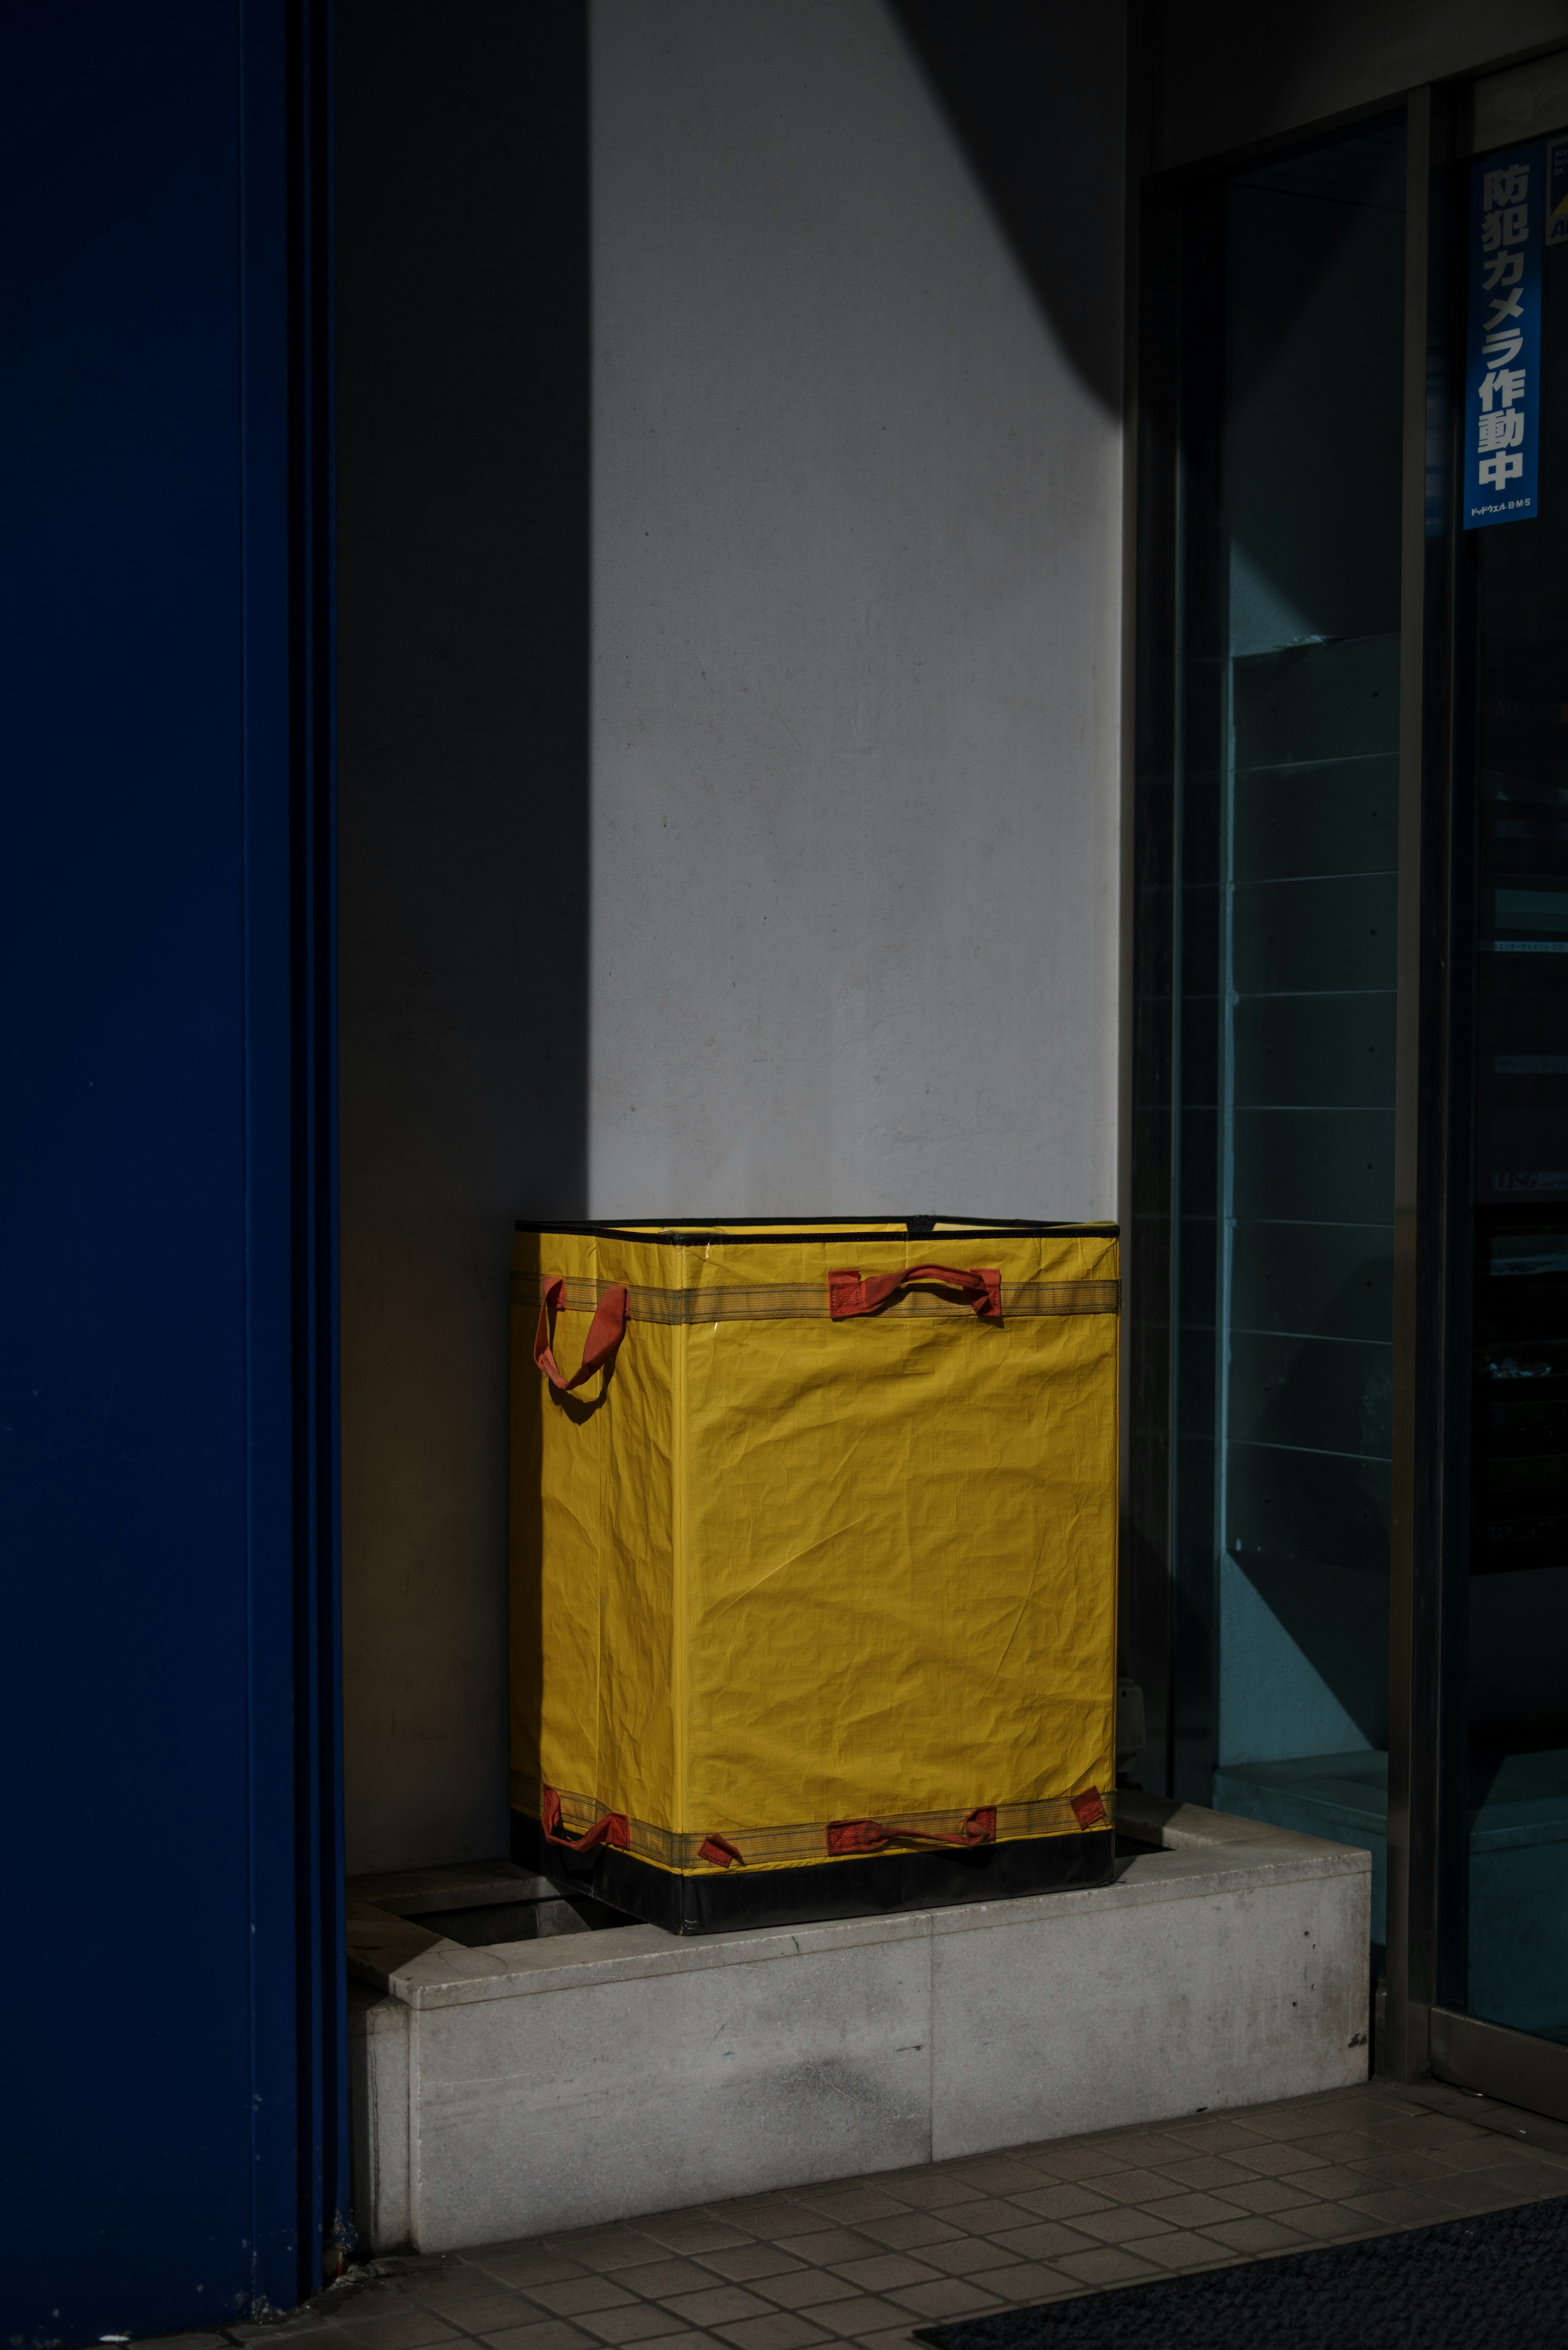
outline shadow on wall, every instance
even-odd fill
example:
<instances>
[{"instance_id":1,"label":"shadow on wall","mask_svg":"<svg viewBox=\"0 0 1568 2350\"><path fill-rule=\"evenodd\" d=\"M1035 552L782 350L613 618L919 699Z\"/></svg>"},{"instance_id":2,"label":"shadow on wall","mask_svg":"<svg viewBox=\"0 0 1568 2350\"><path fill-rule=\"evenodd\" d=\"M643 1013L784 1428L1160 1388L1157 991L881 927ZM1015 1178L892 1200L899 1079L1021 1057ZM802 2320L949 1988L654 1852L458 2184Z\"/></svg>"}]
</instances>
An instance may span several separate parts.
<instances>
[{"instance_id":1,"label":"shadow on wall","mask_svg":"<svg viewBox=\"0 0 1568 2350\"><path fill-rule=\"evenodd\" d=\"M1120 282L1106 285L1101 236L1075 233L1086 214L1119 219L1123 200L1119 170L1107 171L1107 128L1118 121L1124 96L1120 78L1109 88L1104 24L1090 11L1026 0L979 0L960 8L950 0L889 0L890 9L963 153L1013 258L1083 382L1111 413L1120 414L1123 393L1123 316ZM1048 135L1043 132L1040 92L1066 88L1083 95L1075 109L1051 109Z\"/></svg>"},{"instance_id":2,"label":"shadow on wall","mask_svg":"<svg viewBox=\"0 0 1568 2350\"><path fill-rule=\"evenodd\" d=\"M588 708L588 296L586 14L578 0L472 0L432 13L428 0L341 0L337 11L337 364L343 1524L348 1798L351 1866L480 1855L505 1848L504 1592L492 1563L505 1555L506 1264L514 1216L583 1212L586 1156Z\"/></svg>"},{"instance_id":3,"label":"shadow on wall","mask_svg":"<svg viewBox=\"0 0 1568 2350\"><path fill-rule=\"evenodd\" d=\"M732 83L750 16L808 65L848 24L858 56L885 49L888 25L917 60L1061 349L1107 411L1119 403L1120 283L1084 250L1120 251L1120 47L1058 0L879 5L698 9L573 0L337 0L337 269L343 1477L346 1765L350 1866L364 1870L497 1854L505 1847L506 1263L514 1218L585 1214L588 1131L590 360L587 32L596 24L614 56L650 47L682 102L712 88L701 172L674 190L632 180L624 218L653 218L637 255L667 291L644 349L626 357L638 305L601 280L614 422L637 426L630 506L671 473L697 485L684 504L664 498L649 573L598 579L602 628L613 631L612 589L652 610L671 564L750 578L788 546L792 579L810 583L822 546L804 544L769 448L769 419L797 378L763 377L759 416L745 409L746 372L788 314L766 266L788 247L789 205L775 206L766 141ZM780 663L776 641L749 654L694 594L677 616L701 623L626 691L637 744L659 751L626 805L642 821L670 776L712 767L724 785L700 848L727 822L766 888L778 874L757 842L811 838L812 764L768 770L755 836L734 831L747 741L740 699L692 688L701 665ZM807 256L830 286L817 405L846 405L846 447L876 437L919 491L928 542L961 501L926 495L921 455L942 400L984 381L984 352L950 365L951 334L911 301L911 267L891 316L941 362L886 443L887 351L871 349L873 398L854 390L862 350L845 328L844 276ZM1036 536L982 606L990 674L1007 679L1044 556ZM851 183L878 170L877 88L853 84L821 131L844 122ZM920 627L954 636L954 563L948 547L900 591ZM867 564L902 544L903 504L879 475L862 504ZM733 370L666 384L696 326L722 351L757 331ZM885 639L868 636L867 701L898 691ZM843 647L805 631L808 705ZM729 278L737 238L771 218L783 226ZM1085 496L1076 445L1056 510L1073 524ZM801 441L825 504L831 433ZM633 889L656 885L628 829L621 869ZM982 490L1010 463L1008 440L971 468ZM656 79L632 94L645 122L671 102ZM737 433L749 459L727 476L716 443ZM700 1112L722 1088L700 1063L691 1089ZM752 206L710 247L737 186ZM619 706L600 675L600 723L612 736ZM618 508L600 436L600 515ZM649 967L671 962L672 900ZM887 240L901 259L919 239L907 218ZM881 223L858 223L864 279ZM785 994L801 956L793 932L780 960ZM1011 699L984 755L1012 740ZM969 560L992 564L981 513ZM1032 764L1018 806L1038 820ZM1072 380L1063 411L1092 414ZM710 55L686 53L706 25Z\"/></svg>"}]
</instances>

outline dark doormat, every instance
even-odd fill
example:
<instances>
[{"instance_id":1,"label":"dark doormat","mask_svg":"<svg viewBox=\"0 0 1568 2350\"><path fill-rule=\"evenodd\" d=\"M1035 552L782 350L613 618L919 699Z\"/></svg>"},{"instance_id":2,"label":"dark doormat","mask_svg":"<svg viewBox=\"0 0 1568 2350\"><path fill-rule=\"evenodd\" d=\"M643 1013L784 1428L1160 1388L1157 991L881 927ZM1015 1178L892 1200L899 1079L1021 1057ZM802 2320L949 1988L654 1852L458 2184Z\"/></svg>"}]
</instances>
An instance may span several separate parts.
<instances>
[{"instance_id":1,"label":"dark doormat","mask_svg":"<svg viewBox=\"0 0 1568 2350\"><path fill-rule=\"evenodd\" d=\"M1568 2342L1568 2198L1557 2198L1502 2211L1303 2253L916 2330L915 2339L944 2350L1229 2350L1265 2344L1298 2350L1562 2350Z\"/></svg>"}]
</instances>

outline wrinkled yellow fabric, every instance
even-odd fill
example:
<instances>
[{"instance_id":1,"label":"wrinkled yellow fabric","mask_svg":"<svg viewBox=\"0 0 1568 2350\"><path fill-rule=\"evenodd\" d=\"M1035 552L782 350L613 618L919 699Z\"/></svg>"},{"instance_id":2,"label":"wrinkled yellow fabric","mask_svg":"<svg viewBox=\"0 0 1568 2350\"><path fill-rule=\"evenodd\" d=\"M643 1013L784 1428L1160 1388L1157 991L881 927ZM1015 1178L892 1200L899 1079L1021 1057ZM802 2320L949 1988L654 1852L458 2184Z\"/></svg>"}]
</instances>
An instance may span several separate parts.
<instances>
[{"instance_id":1,"label":"wrinkled yellow fabric","mask_svg":"<svg viewBox=\"0 0 1568 2350\"><path fill-rule=\"evenodd\" d=\"M846 1244L817 1230L775 1244L709 1237L687 1246L595 1235L517 1235L514 1274L691 1290L788 1282L819 1285L825 1304L817 1319L629 1321L611 1373L562 1398L534 1365L537 1293L514 1304L512 1562L513 1766L519 1801L540 1781L680 1835L1055 1800L1114 1785L1117 1407L1115 1312L1007 1315L999 1327L969 1314L883 1313L835 1324L826 1315L827 1272L850 1263L865 1277L924 1263L999 1268L1003 1283L1116 1280L1114 1236L888 1237ZM568 1376L581 1359L588 1313L557 1315L554 1353Z\"/></svg>"}]
</instances>

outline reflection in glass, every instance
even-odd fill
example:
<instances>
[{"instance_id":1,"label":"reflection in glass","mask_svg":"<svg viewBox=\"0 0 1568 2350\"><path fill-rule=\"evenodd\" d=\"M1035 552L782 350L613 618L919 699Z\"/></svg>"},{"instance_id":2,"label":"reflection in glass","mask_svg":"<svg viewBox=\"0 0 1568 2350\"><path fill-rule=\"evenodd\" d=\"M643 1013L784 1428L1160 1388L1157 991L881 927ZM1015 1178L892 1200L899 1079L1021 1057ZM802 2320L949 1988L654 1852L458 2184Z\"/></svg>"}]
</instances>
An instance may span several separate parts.
<instances>
[{"instance_id":1,"label":"reflection in glass","mask_svg":"<svg viewBox=\"0 0 1568 2350\"><path fill-rule=\"evenodd\" d=\"M1467 1619L1460 1627L1467 1692L1468 1805L1460 1844L1468 1868L1468 1907L1456 1944L1465 1979L1444 1986L1443 1998L1490 2022L1568 2042L1568 255L1549 247L1544 265L1540 506L1538 518L1472 531L1463 541L1474 830L1474 1178L1469 1544Z\"/></svg>"},{"instance_id":2,"label":"reflection in glass","mask_svg":"<svg viewBox=\"0 0 1568 2350\"><path fill-rule=\"evenodd\" d=\"M1381 1863L1386 1838L1404 166L1403 127L1362 131L1231 180L1210 234L1224 259L1211 291L1213 370L1185 386L1188 537L1184 552L1177 1390L1178 1792L1232 1811L1365 1844ZM1354 430L1346 429L1345 362L1354 352Z\"/></svg>"}]
</instances>

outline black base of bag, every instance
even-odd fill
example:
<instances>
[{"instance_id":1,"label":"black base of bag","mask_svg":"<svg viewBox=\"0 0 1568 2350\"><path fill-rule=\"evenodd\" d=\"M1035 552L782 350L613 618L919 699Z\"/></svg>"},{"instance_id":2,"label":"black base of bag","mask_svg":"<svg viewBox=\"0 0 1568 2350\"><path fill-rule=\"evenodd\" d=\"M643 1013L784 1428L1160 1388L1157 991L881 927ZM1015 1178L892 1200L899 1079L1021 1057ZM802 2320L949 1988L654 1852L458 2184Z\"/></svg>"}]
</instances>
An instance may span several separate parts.
<instances>
[{"instance_id":1,"label":"black base of bag","mask_svg":"<svg viewBox=\"0 0 1568 2350\"><path fill-rule=\"evenodd\" d=\"M903 1912L1106 1885L1111 1881L1116 1841L1112 1827L963 1848L890 1848L883 1853L793 1867L748 1871L743 1866L685 1876L659 1867L604 1844L580 1854L548 1840L535 1816L512 1812L512 1856L519 1865L673 1934L695 1934L750 1928L783 1927L849 1917Z\"/></svg>"}]
</instances>

